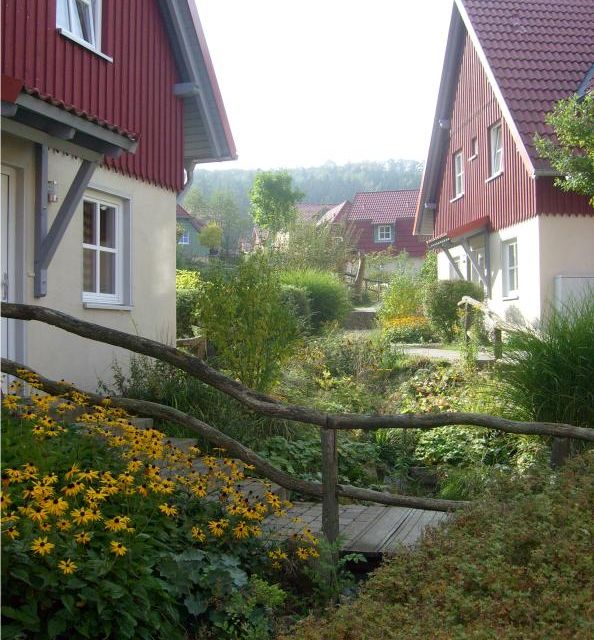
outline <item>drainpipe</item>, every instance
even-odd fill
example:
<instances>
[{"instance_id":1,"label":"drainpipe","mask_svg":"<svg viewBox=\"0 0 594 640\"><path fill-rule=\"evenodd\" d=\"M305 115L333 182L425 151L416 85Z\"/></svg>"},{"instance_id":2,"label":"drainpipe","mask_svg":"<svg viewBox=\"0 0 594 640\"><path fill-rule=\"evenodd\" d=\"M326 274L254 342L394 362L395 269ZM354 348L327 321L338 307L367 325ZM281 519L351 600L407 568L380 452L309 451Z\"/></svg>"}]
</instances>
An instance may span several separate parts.
<instances>
[{"instance_id":1,"label":"drainpipe","mask_svg":"<svg viewBox=\"0 0 594 640\"><path fill-rule=\"evenodd\" d=\"M194 169L197 163L197 160L190 160L185 163L184 167L186 174L186 181L182 190L178 194L176 199L177 203L181 205L186 195L193 183L194 175Z\"/></svg>"}]
</instances>

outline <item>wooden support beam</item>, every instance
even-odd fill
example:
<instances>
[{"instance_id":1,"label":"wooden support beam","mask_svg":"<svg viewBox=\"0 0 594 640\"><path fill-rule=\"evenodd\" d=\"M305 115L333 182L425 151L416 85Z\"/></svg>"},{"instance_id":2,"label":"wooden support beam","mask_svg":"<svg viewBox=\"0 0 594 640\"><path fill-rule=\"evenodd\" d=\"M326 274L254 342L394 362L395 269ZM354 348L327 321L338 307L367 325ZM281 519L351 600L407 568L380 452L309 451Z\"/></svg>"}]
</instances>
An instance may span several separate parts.
<instances>
[{"instance_id":1,"label":"wooden support beam","mask_svg":"<svg viewBox=\"0 0 594 640\"><path fill-rule=\"evenodd\" d=\"M48 149L46 144L35 144L35 153L36 173L34 240L34 297L39 298L47 295L47 269L43 266L41 258L43 242L47 235L48 195Z\"/></svg>"},{"instance_id":2,"label":"wooden support beam","mask_svg":"<svg viewBox=\"0 0 594 640\"><path fill-rule=\"evenodd\" d=\"M458 276L460 280L466 280L461 271L458 264L455 261L450 253L448 248L443 246L443 250L446 256L453 268L455 272Z\"/></svg>"},{"instance_id":3,"label":"wooden support beam","mask_svg":"<svg viewBox=\"0 0 594 640\"><path fill-rule=\"evenodd\" d=\"M490 288L483 268L479 264L473 254L468 242L465 238L461 243L461 245L465 252L473 267L476 271L478 275L486 290L489 291Z\"/></svg>"},{"instance_id":4,"label":"wooden support beam","mask_svg":"<svg viewBox=\"0 0 594 640\"><path fill-rule=\"evenodd\" d=\"M83 160L77 173L64 199L56 217L49 231L43 240L36 262L41 269L47 269L73 216L75 211L79 204L84 192L88 185L98 163L85 160Z\"/></svg>"}]
</instances>

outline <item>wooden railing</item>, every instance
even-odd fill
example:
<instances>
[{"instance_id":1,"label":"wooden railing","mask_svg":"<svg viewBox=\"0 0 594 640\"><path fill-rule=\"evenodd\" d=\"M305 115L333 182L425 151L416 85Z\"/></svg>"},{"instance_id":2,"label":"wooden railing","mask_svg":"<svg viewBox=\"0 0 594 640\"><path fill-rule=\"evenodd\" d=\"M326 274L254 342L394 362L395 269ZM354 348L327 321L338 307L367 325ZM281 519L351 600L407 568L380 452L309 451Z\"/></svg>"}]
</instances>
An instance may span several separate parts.
<instances>
[{"instance_id":1,"label":"wooden railing","mask_svg":"<svg viewBox=\"0 0 594 640\"><path fill-rule=\"evenodd\" d=\"M297 405L284 404L271 396L256 392L211 367L203 360L170 346L151 340L77 319L61 312L39 306L3 303L2 315L7 318L45 323L88 339L124 348L130 351L152 357L180 369L234 399L259 414L319 426L321 433L322 461L322 483L306 481L279 470L253 451L234 439L193 416L168 406L152 402L122 397L110 397L112 405L136 414L177 423L192 430L213 444L223 448L230 454L253 466L263 476L291 491L322 498L324 535L332 543L339 534L338 501L340 496L383 504L444 511L453 511L465 506L466 502L390 494L338 483L338 464L336 440L338 430L372 430L380 428L421 429L458 425L495 429L508 433L549 436L594 442L594 429L554 423L520 422L482 414L454 412L424 414L376 415L332 414ZM2 371L16 377L23 377L23 371L38 374L42 390L58 396L76 389L71 385L46 378L26 366L3 358ZM97 405L105 400L104 396L84 391L89 403Z\"/></svg>"}]
</instances>

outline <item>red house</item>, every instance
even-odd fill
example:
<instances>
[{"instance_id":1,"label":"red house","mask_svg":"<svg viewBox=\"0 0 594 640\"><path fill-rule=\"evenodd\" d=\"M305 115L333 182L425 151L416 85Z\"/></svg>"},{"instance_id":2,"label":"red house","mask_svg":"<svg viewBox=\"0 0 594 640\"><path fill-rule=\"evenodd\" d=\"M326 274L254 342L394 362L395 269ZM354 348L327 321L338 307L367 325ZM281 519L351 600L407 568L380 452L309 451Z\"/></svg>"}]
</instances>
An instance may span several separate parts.
<instances>
[{"instance_id":1,"label":"red house","mask_svg":"<svg viewBox=\"0 0 594 640\"><path fill-rule=\"evenodd\" d=\"M559 305L594 285L594 211L585 197L563 192L554 186L555 171L535 152L534 134L550 134L544 118L557 101L574 93L581 95L590 89L594 72L594 3L588 0L455 0L431 141L417 207L415 233L431 236L428 247L439 249L439 278L466 278L482 283L491 308L503 316L531 321L539 318L550 303Z\"/></svg>"},{"instance_id":2,"label":"red house","mask_svg":"<svg viewBox=\"0 0 594 640\"><path fill-rule=\"evenodd\" d=\"M425 242L413 235L414 220L419 190L398 190L396 191L368 192L357 193L352 202L346 201L338 205L322 216L317 224L346 222L350 225L357 240L357 248L365 254L388 250L395 254L405 251L419 263L426 253Z\"/></svg>"},{"instance_id":3,"label":"red house","mask_svg":"<svg viewBox=\"0 0 594 640\"><path fill-rule=\"evenodd\" d=\"M41 304L90 321L161 340L175 339L175 297L176 203L188 186L195 163L236 158L235 148L206 43L193 0L2 0L2 246L3 300ZM114 357L125 366L128 357L125 353L32 323L28 325L2 320L2 355L28 364L50 376L74 380L93 390L98 378L109 379Z\"/></svg>"}]
</instances>

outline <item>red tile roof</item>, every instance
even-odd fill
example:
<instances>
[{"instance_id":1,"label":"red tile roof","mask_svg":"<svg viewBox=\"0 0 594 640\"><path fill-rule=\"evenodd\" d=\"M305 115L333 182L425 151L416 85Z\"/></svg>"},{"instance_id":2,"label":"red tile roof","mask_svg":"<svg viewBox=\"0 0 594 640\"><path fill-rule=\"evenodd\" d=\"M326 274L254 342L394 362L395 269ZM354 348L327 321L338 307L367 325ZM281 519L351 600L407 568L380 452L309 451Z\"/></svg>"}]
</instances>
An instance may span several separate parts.
<instances>
[{"instance_id":1,"label":"red tile roof","mask_svg":"<svg viewBox=\"0 0 594 640\"><path fill-rule=\"evenodd\" d=\"M396 219L407 218L414 218L419 191L417 188L413 190L406 190L375 192L367 192L357 193L353 201L352 209L348 216L348 220L369 220L374 224L384 224L393 223Z\"/></svg>"},{"instance_id":2,"label":"red tile roof","mask_svg":"<svg viewBox=\"0 0 594 640\"><path fill-rule=\"evenodd\" d=\"M330 204L312 204L300 203L296 205L299 218L304 221L315 221L320 214L324 214L336 205Z\"/></svg>"},{"instance_id":3,"label":"red tile roof","mask_svg":"<svg viewBox=\"0 0 594 640\"><path fill-rule=\"evenodd\" d=\"M198 233L207 223L203 220L199 219L188 212L185 208L178 204L176 206L176 220L187 220Z\"/></svg>"},{"instance_id":4,"label":"red tile roof","mask_svg":"<svg viewBox=\"0 0 594 640\"><path fill-rule=\"evenodd\" d=\"M329 223L337 223L342 221L346 219L352 207L352 203L347 200L341 203L340 203L329 210L318 220L317 225Z\"/></svg>"},{"instance_id":5,"label":"red tile roof","mask_svg":"<svg viewBox=\"0 0 594 640\"><path fill-rule=\"evenodd\" d=\"M533 134L549 132L543 119L557 101L578 91L586 79L594 63L594 0L457 0L457 4L466 11L472 27L534 167L539 170L547 166L546 162L538 157L533 144Z\"/></svg>"}]
</instances>

